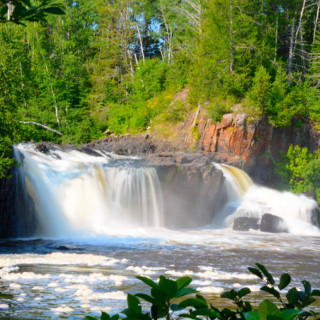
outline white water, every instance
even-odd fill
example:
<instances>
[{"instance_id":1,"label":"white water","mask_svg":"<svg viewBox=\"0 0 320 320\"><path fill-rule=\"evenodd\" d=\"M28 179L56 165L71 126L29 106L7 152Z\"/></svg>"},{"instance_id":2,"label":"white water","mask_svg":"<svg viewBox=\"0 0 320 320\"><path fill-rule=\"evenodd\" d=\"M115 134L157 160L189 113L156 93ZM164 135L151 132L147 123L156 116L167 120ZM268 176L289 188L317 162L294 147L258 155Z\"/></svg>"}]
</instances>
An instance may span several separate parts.
<instances>
[{"instance_id":1,"label":"white water","mask_svg":"<svg viewBox=\"0 0 320 320\"><path fill-rule=\"evenodd\" d=\"M23 154L22 165L20 171L21 178L25 179L27 191L34 201L38 219L40 224L39 233L45 236L53 237L78 236L89 236L102 234L138 227L151 227L158 228L163 225L162 216L162 196L158 178L154 168L136 167L134 159L122 158L116 155L101 153L101 157L91 156L78 151L63 151L57 150L48 155L36 151L33 145L20 144L16 149L16 156L19 160L19 152Z\"/></svg>"},{"instance_id":2,"label":"white water","mask_svg":"<svg viewBox=\"0 0 320 320\"><path fill-rule=\"evenodd\" d=\"M304 235L319 234L319 230L317 226L312 225L312 216L318 205L315 201L303 195L298 195L288 192L282 192L272 189L256 185L245 172L239 169L224 165L215 165L223 171L228 187L228 195L230 200L223 211L223 225L231 229L235 219L239 217L251 217L261 219L266 212L282 218L290 233Z\"/></svg>"},{"instance_id":3,"label":"white water","mask_svg":"<svg viewBox=\"0 0 320 320\"><path fill-rule=\"evenodd\" d=\"M37 151L33 144L21 144L16 147L15 154L22 164L19 173L26 186L27 191L34 201L39 223L37 234L49 237L88 237L100 235L135 234L137 228L160 228L165 225L163 209L163 201L160 183L155 169L141 166L137 158L122 157L104 152L99 152L100 156L89 155L75 150L69 151L53 150L46 154ZM313 212L318 205L315 201L304 196L295 195L289 192L281 192L271 189L255 185L249 176L242 170L229 166L215 164L222 171L225 177L225 186L228 201L224 209L213 217L211 228L232 228L235 219L240 216L253 217L260 219L266 212L281 217L284 221L290 233L299 234L319 234L319 229L311 224Z\"/></svg>"}]
</instances>

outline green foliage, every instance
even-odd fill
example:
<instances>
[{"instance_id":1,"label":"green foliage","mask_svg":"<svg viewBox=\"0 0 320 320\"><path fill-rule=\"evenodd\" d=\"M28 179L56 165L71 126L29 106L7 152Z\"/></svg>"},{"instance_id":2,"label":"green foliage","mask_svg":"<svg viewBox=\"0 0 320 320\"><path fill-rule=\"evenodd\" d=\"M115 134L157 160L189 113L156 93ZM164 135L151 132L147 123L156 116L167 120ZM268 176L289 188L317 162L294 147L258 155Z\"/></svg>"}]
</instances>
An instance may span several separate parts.
<instances>
[{"instance_id":1,"label":"green foliage","mask_svg":"<svg viewBox=\"0 0 320 320\"><path fill-rule=\"evenodd\" d=\"M313 41L314 23L317 12L314 0L305 10L302 17L303 31L296 42L292 68L289 68L290 37L289 26L300 18L301 0L290 1L278 0L273 1L223 0L202 1L156 0L73 1L69 0L14 0L14 9L8 22L8 0L0 0L0 23L0 39L0 139L10 144L25 140L48 140L59 143L74 143L79 144L102 137L105 130L118 134L143 131L150 127L170 126L183 121L188 110L203 104L213 121L220 121L224 113L229 112L234 104L243 102L244 107L253 119L268 117L270 123L277 127L284 127L290 125L300 126L309 119L320 123L318 74L319 40ZM62 136L29 123L32 121L61 132ZM190 99L175 99L176 93L187 90ZM2 172L11 162L2 155ZM11 151L3 146L4 155ZM303 180L310 180L308 173Z\"/></svg>"},{"instance_id":2,"label":"green foliage","mask_svg":"<svg viewBox=\"0 0 320 320\"><path fill-rule=\"evenodd\" d=\"M251 293L249 288L245 287L238 290L233 289L229 291L222 293L221 297L232 301L237 310L227 307L220 310L215 307L193 289L187 286L193 281L190 277L183 277L173 280L160 276L158 283L146 277L136 277L146 284L151 290L150 294L139 293L134 295L128 293L127 300L128 307L120 313L124 315L123 319L149 320L163 318L167 320L173 319L177 317L198 320L205 319L214 320L284 320L305 319L317 317L319 314L311 310L310 307L320 295L320 290L312 290L311 284L305 280L302 281L303 289L299 290L295 287L290 288L286 294L282 291L288 288L291 281L291 276L286 273L282 274L278 283L273 279L275 279L265 266L257 263L257 268L248 268L251 273L262 279L265 283L261 290L273 296L277 301L277 304L266 298L260 302L256 311L251 303L242 299ZM111 316L102 312L100 320L117 320L121 317L117 314ZM144 300L151 305L150 312L143 310L140 299ZM88 315L85 319L90 320L98 320Z\"/></svg>"},{"instance_id":3,"label":"green foliage","mask_svg":"<svg viewBox=\"0 0 320 320\"><path fill-rule=\"evenodd\" d=\"M32 22L37 21L44 21L47 17L48 14L63 15L64 13L63 7L61 3L51 0L42 0L38 2L30 0L17 0L13 1L7 0L0 0L0 22L13 22L17 24L22 24L28 21ZM8 17L8 6L12 1L13 9L11 14Z\"/></svg>"},{"instance_id":4,"label":"green foliage","mask_svg":"<svg viewBox=\"0 0 320 320\"><path fill-rule=\"evenodd\" d=\"M247 98L246 104L249 108L249 115L254 119L258 120L268 107L269 103L269 94L271 86L270 80L271 78L269 74L265 68L262 66L257 70L253 79L253 83L251 88L248 93Z\"/></svg>"},{"instance_id":5,"label":"green foliage","mask_svg":"<svg viewBox=\"0 0 320 320\"><path fill-rule=\"evenodd\" d=\"M288 150L287 154L282 154L280 160L276 162L274 162L275 166L275 173L282 178L283 188L289 187L292 192L299 193L310 191L315 191L319 200L320 196L320 151L318 150L314 155L308 151L306 147L302 148L297 145L294 147L291 145Z\"/></svg>"}]
</instances>

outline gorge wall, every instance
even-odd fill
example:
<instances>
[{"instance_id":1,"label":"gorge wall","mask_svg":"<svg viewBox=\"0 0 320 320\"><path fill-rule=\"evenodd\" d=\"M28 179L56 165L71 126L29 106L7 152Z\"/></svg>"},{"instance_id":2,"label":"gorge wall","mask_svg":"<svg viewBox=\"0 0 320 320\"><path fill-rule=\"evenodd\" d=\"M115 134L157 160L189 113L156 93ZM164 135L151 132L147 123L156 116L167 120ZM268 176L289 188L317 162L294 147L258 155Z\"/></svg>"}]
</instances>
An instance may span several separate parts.
<instances>
[{"instance_id":1,"label":"gorge wall","mask_svg":"<svg viewBox=\"0 0 320 320\"><path fill-rule=\"evenodd\" d=\"M315 129L315 127L306 120L298 127L293 125L287 128L276 128L269 124L267 120L263 119L259 121L250 121L247 115L243 113L237 113L225 114L220 123L213 123L202 107L195 112L191 112L186 119L181 128L185 135L184 143L187 148L208 153L213 153L216 161L230 164L245 170L256 182L270 186L274 185L273 164L272 159L278 159L281 151L286 153L291 144L306 147L313 152L320 146L320 131Z\"/></svg>"}]
</instances>

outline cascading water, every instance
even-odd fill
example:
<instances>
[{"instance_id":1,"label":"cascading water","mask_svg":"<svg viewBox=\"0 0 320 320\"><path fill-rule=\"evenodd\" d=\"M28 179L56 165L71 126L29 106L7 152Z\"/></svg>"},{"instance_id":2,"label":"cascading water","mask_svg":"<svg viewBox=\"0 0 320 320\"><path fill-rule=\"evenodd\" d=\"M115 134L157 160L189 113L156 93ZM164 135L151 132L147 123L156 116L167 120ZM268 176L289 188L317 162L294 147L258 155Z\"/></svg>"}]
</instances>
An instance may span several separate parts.
<instances>
[{"instance_id":1,"label":"cascading water","mask_svg":"<svg viewBox=\"0 0 320 320\"><path fill-rule=\"evenodd\" d=\"M311 234L318 233L319 229L315 226L318 222L316 217L318 205L315 201L303 195L296 195L289 192L281 192L254 184L248 175L241 170L225 165L216 165L224 172L226 188L228 191L228 201L222 213L224 226L232 229L235 219L242 217L257 218L261 221L262 216L267 213L277 216L282 218L290 233L301 234Z\"/></svg>"},{"instance_id":2,"label":"cascading water","mask_svg":"<svg viewBox=\"0 0 320 320\"><path fill-rule=\"evenodd\" d=\"M214 228L231 228L238 217L249 217L261 220L264 214L269 213L283 219L290 233L307 233L318 232L318 228L312 225L317 203L311 199L286 192L280 192L255 185L245 172L237 168L225 165L214 164L223 174L225 179L217 180L215 174L209 185L222 183L221 192L210 198L210 186L203 189L197 183L206 186L209 182L199 181L193 184L184 179L175 181L173 190L179 191L182 195L187 192L188 196L181 199L176 195L166 192L170 182L160 183L156 168L142 166L139 159L119 156L101 151L93 151L89 154L75 150L63 150L54 148L42 154L33 144L21 144L15 147L15 155L21 166L17 169L18 207L18 219L17 235L22 236L37 235L51 237L87 236L109 234L122 234L138 228L161 228L169 225L175 214L178 218L174 228L186 227L186 221L192 222L188 228L197 227L207 224ZM190 200L198 206L191 206ZM189 182L189 190L185 189ZM185 205L178 205L179 201ZM166 196L164 200L162 194Z\"/></svg>"},{"instance_id":3,"label":"cascading water","mask_svg":"<svg viewBox=\"0 0 320 320\"><path fill-rule=\"evenodd\" d=\"M75 150L69 151L54 150L46 154L36 151L33 145L19 144L15 149L16 158L20 161L20 167L17 172L26 187L21 189L21 193L27 192L33 200L35 207L35 218L38 223L36 233L40 235L64 237L71 235L79 235L102 234L117 228L123 229L133 227L153 227L157 228L163 226L162 215L162 199L160 185L155 169L137 166L137 160L125 158L100 152L100 156L92 156Z\"/></svg>"}]
</instances>

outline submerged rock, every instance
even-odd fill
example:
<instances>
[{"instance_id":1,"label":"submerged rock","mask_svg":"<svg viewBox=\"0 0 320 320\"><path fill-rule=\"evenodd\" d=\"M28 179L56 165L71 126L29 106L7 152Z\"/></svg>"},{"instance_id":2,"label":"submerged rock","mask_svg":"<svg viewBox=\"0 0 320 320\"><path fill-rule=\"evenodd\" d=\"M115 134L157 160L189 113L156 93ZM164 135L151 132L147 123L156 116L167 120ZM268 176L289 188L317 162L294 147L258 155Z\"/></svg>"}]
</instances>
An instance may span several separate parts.
<instances>
[{"instance_id":1,"label":"submerged rock","mask_svg":"<svg viewBox=\"0 0 320 320\"><path fill-rule=\"evenodd\" d=\"M258 223L259 219L258 218L248 217L239 217L234 220L233 229L233 230L240 231L249 231L250 229L254 230L258 230L259 229L259 225Z\"/></svg>"},{"instance_id":2,"label":"submerged rock","mask_svg":"<svg viewBox=\"0 0 320 320\"><path fill-rule=\"evenodd\" d=\"M288 231L288 229L286 225L285 224L284 220L280 217L267 213L262 216L262 217L260 225L260 230L264 232L275 233L287 233Z\"/></svg>"}]
</instances>

